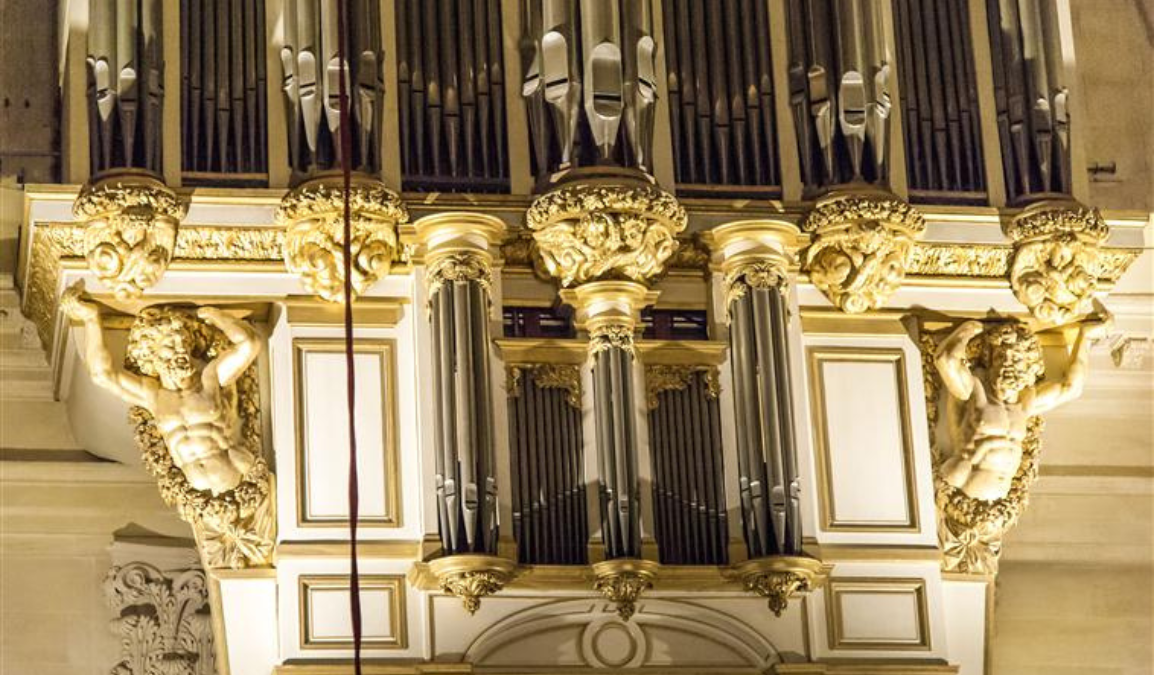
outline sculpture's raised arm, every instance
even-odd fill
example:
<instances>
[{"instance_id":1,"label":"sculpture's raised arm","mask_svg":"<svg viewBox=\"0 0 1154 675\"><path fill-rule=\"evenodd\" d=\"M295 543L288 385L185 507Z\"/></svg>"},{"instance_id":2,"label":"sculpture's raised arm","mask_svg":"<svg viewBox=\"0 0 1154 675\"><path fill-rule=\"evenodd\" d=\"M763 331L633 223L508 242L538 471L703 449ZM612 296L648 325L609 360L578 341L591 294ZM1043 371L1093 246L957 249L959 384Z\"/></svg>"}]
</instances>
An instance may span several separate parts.
<instances>
[{"instance_id":1,"label":"sculpture's raised arm","mask_svg":"<svg viewBox=\"0 0 1154 675\"><path fill-rule=\"evenodd\" d=\"M1080 397L1087 377L1090 341L1101 336L1112 322L1112 316L1101 304L1096 302L1094 314L1080 322L1077 335L1074 342L1064 376L1060 380L1043 382L1037 385L1029 402L1030 414L1040 414Z\"/></svg>"},{"instance_id":2,"label":"sculpture's raised arm","mask_svg":"<svg viewBox=\"0 0 1154 675\"><path fill-rule=\"evenodd\" d=\"M85 334L84 360L91 377L97 385L113 393L131 405L141 406L149 410L153 409L157 384L149 378L143 378L115 367L113 359L105 344L100 313L96 305L83 299L84 283L81 279L66 290L61 299L60 308L70 319L83 323Z\"/></svg>"},{"instance_id":3,"label":"sculpture's raised arm","mask_svg":"<svg viewBox=\"0 0 1154 675\"><path fill-rule=\"evenodd\" d=\"M261 350L261 341L254 328L249 324L216 307L201 307L197 313L198 318L220 329L233 344L231 348L223 352L207 365L202 377L207 378L215 377L221 387L231 386L256 359Z\"/></svg>"},{"instance_id":4,"label":"sculpture's raised arm","mask_svg":"<svg viewBox=\"0 0 1154 675\"><path fill-rule=\"evenodd\" d=\"M969 341L984 330L981 322L971 320L960 324L940 345L935 356L935 366L943 382L951 394L960 400L968 400L972 394L974 385L974 378L966 359L966 349Z\"/></svg>"}]
</instances>

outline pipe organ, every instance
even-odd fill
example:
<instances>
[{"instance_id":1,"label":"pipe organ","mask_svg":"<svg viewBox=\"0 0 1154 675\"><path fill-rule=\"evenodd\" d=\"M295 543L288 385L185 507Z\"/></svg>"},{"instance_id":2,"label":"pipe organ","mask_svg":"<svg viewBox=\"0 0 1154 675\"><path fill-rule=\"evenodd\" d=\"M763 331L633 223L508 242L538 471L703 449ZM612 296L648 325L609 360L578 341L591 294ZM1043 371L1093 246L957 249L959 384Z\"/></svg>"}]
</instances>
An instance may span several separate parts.
<instances>
[{"instance_id":1,"label":"pipe organ","mask_svg":"<svg viewBox=\"0 0 1154 675\"><path fill-rule=\"evenodd\" d=\"M658 670L672 672L981 674L998 556L1036 474L1043 411L1004 432L1020 468L980 494L962 476L996 470L953 446L966 429L947 427L974 388L1038 387L1085 378L1084 346L1110 317L1099 305L1140 254L1147 217L1096 211L1079 185L1079 137L1070 133L1076 93L1061 0L267 0L89 1L85 58L62 66L88 86L64 107L87 111L87 136L71 137L69 180L85 187L27 193L19 275L24 307L58 370L62 398L101 421L87 377L113 382L95 338L138 323L190 354L127 380L185 397L185 387L214 385L219 426L243 416L255 460L221 451L210 458L230 480L201 492L162 458L167 435L141 434L149 464L203 546L221 675L345 673L352 650L342 339L347 244L356 343L360 586L365 657L399 673ZM187 374L227 358L242 341L252 367L242 385ZM1013 404L992 394L982 403L1001 415ZM1014 382L990 381L997 362ZM192 404L163 419L184 423ZM341 159L353 168L346 191Z\"/></svg>"}]
</instances>

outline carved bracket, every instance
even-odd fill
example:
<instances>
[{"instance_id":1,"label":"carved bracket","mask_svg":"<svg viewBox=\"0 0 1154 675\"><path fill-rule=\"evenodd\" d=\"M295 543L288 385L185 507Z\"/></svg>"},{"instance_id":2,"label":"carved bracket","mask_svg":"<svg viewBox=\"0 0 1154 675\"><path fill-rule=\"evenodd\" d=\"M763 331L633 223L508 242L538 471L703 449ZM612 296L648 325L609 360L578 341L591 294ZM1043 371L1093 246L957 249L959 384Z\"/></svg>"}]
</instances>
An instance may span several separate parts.
<instances>
[{"instance_id":1,"label":"carved bracket","mask_svg":"<svg viewBox=\"0 0 1154 675\"><path fill-rule=\"evenodd\" d=\"M636 613L636 602L645 590L651 589L658 573L659 566L656 562L638 559L620 558L595 563L592 567L595 576L594 589L602 594L609 601L616 605L618 615L623 621L627 621Z\"/></svg>"},{"instance_id":2,"label":"carved bracket","mask_svg":"<svg viewBox=\"0 0 1154 675\"><path fill-rule=\"evenodd\" d=\"M796 556L773 556L749 560L735 566L732 573L741 580L745 590L767 599L769 608L779 618L788 606L789 600L800 596L822 586L828 578L833 566L812 558Z\"/></svg>"},{"instance_id":3,"label":"carved bracket","mask_svg":"<svg viewBox=\"0 0 1154 675\"><path fill-rule=\"evenodd\" d=\"M482 598L498 592L515 577L516 565L513 561L493 556L474 554L458 554L435 559L428 563L429 571L435 576L442 591L450 595L460 598L467 612L472 615L479 609Z\"/></svg>"}]
</instances>

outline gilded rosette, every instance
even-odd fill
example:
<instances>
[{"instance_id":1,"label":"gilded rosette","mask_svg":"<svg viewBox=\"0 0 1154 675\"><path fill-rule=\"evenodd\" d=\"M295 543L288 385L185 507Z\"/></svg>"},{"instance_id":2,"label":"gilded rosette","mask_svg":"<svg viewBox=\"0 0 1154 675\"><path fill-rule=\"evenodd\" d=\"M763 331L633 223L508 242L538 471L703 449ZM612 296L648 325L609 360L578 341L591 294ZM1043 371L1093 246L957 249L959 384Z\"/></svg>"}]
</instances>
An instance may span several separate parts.
<instances>
[{"instance_id":1,"label":"gilded rosette","mask_svg":"<svg viewBox=\"0 0 1154 675\"><path fill-rule=\"evenodd\" d=\"M772 556L748 560L733 567L735 575L740 579L745 590L767 599L770 610L779 618L788 606L788 601L823 586L833 567L813 558L798 556Z\"/></svg>"},{"instance_id":2,"label":"gilded rosette","mask_svg":"<svg viewBox=\"0 0 1154 675\"><path fill-rule=\"evenodd\" d=\"M165 184L151 174L140 171L124 171L104 175L85 185L73 205L73 216L84 224L83 251L90 270L121 300L137 298L159 281L168 267L174 254L179 223L188 209Z\"/></svg>"},{"instance_id":3,"label":"gilded rosette","mask_svg":"<svg viewBox=\"0 0 1154 675\"><path fill-rule=\"evenodd\" d=\"M276 213L276 223L285 228L284 263L290 272L299 276L307 290L329 301L342 302L344 290L344 227L345 205L343 185L340 177L326 176L306 182L286 195ZM349 195L351 235L351 282L354 297L363 293L376 282L387 275L398 252L397 225L408 222L408 212L399 196L378 181L358 175L351 184Z\"/></svg>"},{"instance_id":4,"label":"gilded rosette","mask_svg":"<svg viewBox=\"0 0 1154 675\"><path fill-rule=\"evenodd\" d=\"M566 287L602 279L627 279L645 283L661 274L666 263L679 247L677 235L686 229L688 222L687 212L672 195L649 185L593 184L565 185L539 197L528 210L526 218L546 270Z\"/></svg>"},{"instance_id":5,"label":"gilded rosette","mask_svg":"<svg viewBox=\"0 0 1154 675\"><path fill-rule=\"evenodd\" d=\"M618 617L627 622L636 612L636 603L644 591L651 589L659 569L659 565L652 561L628 558L621 558L596 563L592 566L595 577L594 589L600 593L609 601L616 605Z\"/></svg>"},{"instance_id":6,"label":"gilded rosette","mask_svg":"<svg viewBox=\"0 0 1154 675\"><path fill-rule=\"evenodd\" d=\"M469 614L473 614L479 609L482 598L500 591L515 576L516 564L512 561L499 557L477 554L458 554L435 559L428 563L429 570L435 576L442 591L461 599L465 609Z\"/></svg>"},{"instance_id":7,"label":"gilded rosette","mask_svg":"<svg viewBox=\"0 0 1154 675\"><path fill-rule=\"evenodd\" d=\"M1075 202L1063 201L1047 201L1032 205L1003 226L1004 233L1014 241L1014 251L1009 273L1010 286L1018 300L1024 304L1035 318L1047 324L1061 324L1073 320L1081 307L1097 289L1099 248L1108 236L1108 226L1098 211Z\"/></svg>"},{"instance_id":8,"label":"gilded rosette","mask_svg":"<svg viewBox=\"0 0 1154 675\"><path fill-rule=\"evenodd\" d=\"M915 242L925 230L924 217L910 205L888 193L863 192L834 195L818 203L803 224L803 230L813 236L812 241L804 252L802 264L811 281L835 305L846 313L860 313L881 307L890 296L900 288L910 264Z\"/></svg>"}]
</instances>

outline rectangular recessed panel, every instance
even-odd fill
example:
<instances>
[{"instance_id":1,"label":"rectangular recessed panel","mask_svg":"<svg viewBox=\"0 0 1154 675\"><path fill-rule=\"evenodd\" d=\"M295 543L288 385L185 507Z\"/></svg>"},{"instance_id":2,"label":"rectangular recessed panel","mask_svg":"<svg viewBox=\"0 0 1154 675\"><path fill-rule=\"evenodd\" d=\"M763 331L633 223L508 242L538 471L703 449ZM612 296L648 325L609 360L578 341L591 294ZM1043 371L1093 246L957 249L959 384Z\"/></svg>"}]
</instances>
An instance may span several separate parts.
<instances>
[{"instance_id":1,"label":"rectangular recessed panel","mask_svg":"<svg viewBox=\"0 0 1154 675\"><path fill-rule=\"evenodd\" d=\"M345 526L348 518L348 468L349 450L346 395L345 360L342 341L295 341L296 355L298 474L298 523L303 526ZM355 356L358 460L357 467L361 484L359 520L370 526L399 527L398 507L399 503L393 397L393 345L391 341L363 341L358 343Z\"/></svg>"},{"instance_id":2,"label":"rectangular recessed panel","mask_svg":"<svg viewBox=\"0 0 1154 675\"><path fill-rule=\"evenodd\" d=\"M826 590L830 645L830 649L857 650L930 650L924 579L834 579Z\"/></svg>"},{"instance_id":3,"label":"rectangular recessed panel","mask_svg":"<svg viewBox=\"0 0 1154 675\"><path fill-rule=\"evenodd\" d=\"M347 576L308 576L300 579L301 625L301 647L315 649L346 649L352 647L352 633L350 611L349 581ZM362 613L363 643L367 648L402 649L406 647L404 590L405 586L403 576L362 576L360 595Z\"/></svg>"},{"instance_id":4,"label":"rectangular recessed panel","mask_svg":"<svg viewBox=\"0 0 1154 675\"><path fill-rule=\"evenodd\" d=\"M810 348L809 355L813 431L817 458L820 505L823 529L830 531L847 530L905 531L918 530L912 470L912 443L903 352L897 349Z\"/></svg>"}]
</instances>

